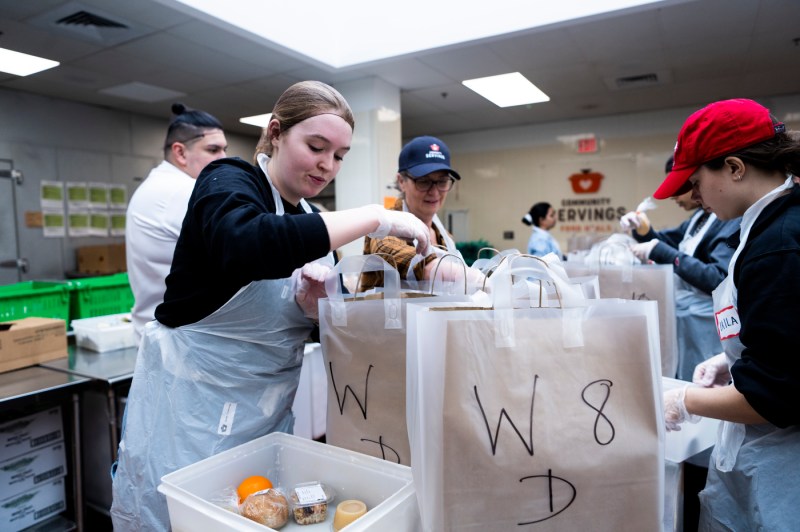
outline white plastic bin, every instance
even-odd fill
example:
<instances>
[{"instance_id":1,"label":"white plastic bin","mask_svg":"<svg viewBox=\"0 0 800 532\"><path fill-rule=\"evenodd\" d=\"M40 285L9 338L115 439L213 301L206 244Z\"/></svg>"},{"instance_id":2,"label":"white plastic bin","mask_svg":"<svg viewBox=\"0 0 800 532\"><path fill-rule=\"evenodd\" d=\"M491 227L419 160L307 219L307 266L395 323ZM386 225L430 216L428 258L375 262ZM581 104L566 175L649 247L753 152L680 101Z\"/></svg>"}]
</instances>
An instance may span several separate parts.
<instances>
[{"instance_id":1,"label":"white plastic bin","mask_svg":"<svg viewBox=\"0 0 800 532\"><path fill-rule=\"evenodd\" d=\"M117 314L73 320L71 324L76 338L76 344L98 352L102 352L136 346L135 335L130 313Z\"/></svg>"},{"instance_id":2,"label":"white plastic bin","mask_svg":"<svg viewBox=\"0 0 800 532\"><path fill-rule=\"evenodd\" d=\"M720 421L709 418L701 418L698 423L682 423L680 431L667 431L666 436L665 457L668 461L679 463L713 446L715 442ZM680 380L663 377L662 382L664 391L682 387L690 383Z\"/></svg>"},{"instance_id":3,"label":"white plastic bin","mask_svg":"<svg viewBox=\"0 0 800 532\"><path fill-rule=\"evenodd\" d=\"M280 531L330 532L336 503L348 499L358 499L365 502L369 510L365 515L342 530L343 532L374 531L410 532L420 530L419 516L410 468L358 453L283 433L273 433L201 461L164 476L158 490L167 497L170 520L173 531L182 532L201 530L230 531L263 531L271 529L209 502L226 487L234 486L250 475L264 475L286 492L295 484L317 480L333 488L336 492L325 522L305 526L297 525L291 517L288 524Z\"/></svg>"}]
</instances>

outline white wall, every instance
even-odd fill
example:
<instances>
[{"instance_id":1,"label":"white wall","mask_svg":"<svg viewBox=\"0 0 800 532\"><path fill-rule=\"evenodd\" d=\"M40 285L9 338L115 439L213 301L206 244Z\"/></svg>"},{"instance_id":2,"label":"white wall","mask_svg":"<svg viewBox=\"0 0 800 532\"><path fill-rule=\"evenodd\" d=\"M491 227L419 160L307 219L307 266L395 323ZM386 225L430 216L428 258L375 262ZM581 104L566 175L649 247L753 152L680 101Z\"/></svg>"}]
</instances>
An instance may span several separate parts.
<instances>
[{"instance_id":1,"label":"white wall","mask_svg":"<svg viewBox=\"0 0 800 532\"><path fill-rule=\"evenodd\" d=\"M671 155L680 125L697 108L681 108L652 112L468 133L441 137L451 149L453 166L463 178L449 194L445 210L467 210L470 240L485 239L498 249L515 248L525 250L530 231L520 220L537 201L548 201L558 210L563 199L610 198L612 207L626 211L636 207L642 199L652 194L663 179L665 161ZM761 100L790 129L800 129L799 117L788 114L800 107L800 95ZM688 215L671 201L660 201L650 217L656 229L680 224ZM597 194L574 194L568 178L586 168L605 175ZM598 140L599 150L591 154L578 154L573 143L562 141L582 134L594 134ZM559 222L553 232L566 252L570 233L563 230L570 223ZM618 225L613 221L588 224L616 230ZM514 239L503 239L503 231L514 231Z\"/></svg>"},{"instance_id":2,"label":"white wall","mask_svg":"<svg viewBox=\"0 0 800 532\"><path fill-rule=\"evenodd\" d=\"M162 146L171 115L169 102L164 103L164 120L0 88L0 159L12 159L15 167L23 172L24 183L16 188L17 219L19 225L20 255L30 261L31 271L22 279L61 279L67 272L76 270L75 247L124 242L122 237L43 238L41 228L25 228L24 215L25 211L40 211L39 188L41 180L107 182L125 185L130 196L149 170L163 159ZM0 179L0 261L15 258L13 218L9 179ZM229 155L251 160L257 138L228 134ZM17 270L1 268L0 284L17 282ZM4 163L0 168L9 168Z\"/></svg>"},{"instance_id":3,"label":"white wall","mask_svg":"<svg viewBox=\"0 0 800 532\"><path fill-rule=\"evenodd\" d=\"M558 208L563 200L581 197L608 197L615 208L629 209L654 191L663 177L663 164L671 153L679 127L694 108L683 108L636 114L468 133L441 137L452 150L453 164L464 179L450 192L445 210L465 211L469 240L485 239L497 248L525 248L530 229L520 220L534 202L548 201ZM0 88L0 159L11 159L24 174L24 184L16 189L21 256L28 258L32 267L25 279L61 278L75 267L75 247L87 245L122 242L122 238L43 238L41 229L24 227L24 212L39 211L39 185L42 180L73 181L101 181L125 184L130 196L148 171L162 159L161 147L170 115L167 101L164 120ZM0 261L14 258L14 235L9 180L0 178ZM606 175L598 194L574 195L567 177L587 167ZM800 94L767 100L760 100L792 129L800 129L798 118L786 115L800 106ZM687 216L670 201L663 201L650 217L657 228L676 225ZM562 142L560 138L592 133L600 140L598 153L578 155L571 144ZM229 155L250 159L258 138L228 134ZM16 270L0 269L0 285L17 281ZM566 222L559 224L553 232L567 251ZM503 231L514 231L514 239L503 240ZM614 221L601 223L610 228L616 227Z\"/></svg>"}]
</instances>

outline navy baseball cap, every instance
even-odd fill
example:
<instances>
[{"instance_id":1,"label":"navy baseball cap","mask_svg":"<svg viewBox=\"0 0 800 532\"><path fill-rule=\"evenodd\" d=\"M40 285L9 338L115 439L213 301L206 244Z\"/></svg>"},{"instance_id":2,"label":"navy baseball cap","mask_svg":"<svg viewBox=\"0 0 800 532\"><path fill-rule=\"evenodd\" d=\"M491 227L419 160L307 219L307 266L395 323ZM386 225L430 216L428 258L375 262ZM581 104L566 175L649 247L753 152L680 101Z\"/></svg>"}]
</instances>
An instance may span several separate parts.
<instances>
[{"instance_id":1,"label":"navy baseball cap","mask_svg":"<svg viewBox=\"0 0 800 532\"><path fill-rule=\"evenodd\" d=\"M450 167L450 152L448 148L440 139L430 136L421 136L413 139L402 148L399 157L399 172L406 172L415 178L419 178L439 170L447 170L455 179L460 180L460 175Z\"/></svg>"}]
</instances>

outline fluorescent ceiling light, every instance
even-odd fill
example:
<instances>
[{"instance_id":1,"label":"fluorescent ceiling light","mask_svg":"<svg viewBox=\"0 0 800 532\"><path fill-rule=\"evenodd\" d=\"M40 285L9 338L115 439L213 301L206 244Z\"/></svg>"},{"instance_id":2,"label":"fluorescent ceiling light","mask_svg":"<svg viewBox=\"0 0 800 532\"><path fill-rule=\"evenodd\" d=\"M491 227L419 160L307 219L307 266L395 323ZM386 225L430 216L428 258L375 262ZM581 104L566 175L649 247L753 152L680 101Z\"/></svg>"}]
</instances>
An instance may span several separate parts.
<instances>
[{"instance_id":1,"label":"fluorescent ceiling light","mask_svg":"<svg viewBox=\"0 0 800 532\"><path fill-rule=\"evenodd\" d=\"M268 114L263 114L240 118L239 121L242 123L259 127L263 128L268 125L272 115L271 113L266 113Z\"/></svg>"},{"instance_id":2,"label":"fluorescent ceiling light","mask_svg":"<svg viewBox=\"0 0 800 532\"><path fill-rule=\"evenodd\" d=\"M549 97L518 72L505 74L462 81L462 84L500 107L508 107L550 101Z\"/></svg>"},{"instance_id":3,"label":"fluorescent ceiling light","mask_svg":"<svg viewBox=\"0 0 800 532\"><path fill-rule=\"evenodd\" d=\"M26 76L58 66L59 62L50 60L35 56L6 49L0 47L0 71L20 76Z\"/></svg>"},{"instance_id":4,"label":"fluorescent ceiling light","mask_svg":"<svg viewBox=\"0 0 800 532\"><path fill-rule=\"evenodd\" d=\"M527 0L494 0L489 9L484 2L465 2L461 0L406 0L401 3L377 3L373 0L340 0L332 10L330 0L305 0L301 2L283 2L256 0L157 0L163 3L190 12L196 16L198 12L217 20L220 26L250 38L254 36L264 39L285 50L300 54L328 67L341 68L431 49L559 23L658 2L665 0L560 0L556 2L531 2ZM273 23L277 9L282 23ZM309 17L309 13L325 14Z\"/></svg>"}]
</instances>

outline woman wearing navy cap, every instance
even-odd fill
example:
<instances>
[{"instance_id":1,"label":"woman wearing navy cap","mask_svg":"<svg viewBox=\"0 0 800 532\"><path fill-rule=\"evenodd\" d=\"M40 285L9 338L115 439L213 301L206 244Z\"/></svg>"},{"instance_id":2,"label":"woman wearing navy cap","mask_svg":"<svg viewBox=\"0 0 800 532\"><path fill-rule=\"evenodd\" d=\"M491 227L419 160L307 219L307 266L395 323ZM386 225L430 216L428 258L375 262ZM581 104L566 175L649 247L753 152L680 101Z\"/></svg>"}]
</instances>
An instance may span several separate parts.
<instances>
[{"instance_id":1,"label":"woman wearing navy cap","mask_svg":"<svg viewBox=\"0 0 800 532\"><path fill-rule=\"evenodd\" d=\"M406 240L391 236L380 238L365 237L363 254L380 254L399 271L401 279L412 283L433 278L434 274L440 279L450 281L462 279L466 271L468 282L473 285L481 284L484 277L475 269L466 269L456 261L441 259L446 254L461 257L453 239L442 223L437 214L444 205L448 193L461 177L451 166L450 151L444 142L432 136L421 136L413 139L403 147L399 156L396 185L401 194L391 209L412 213L428 227L430 241L435 247L432 253L424 257L416 254L413 245ZM361 277L360 287L366 290L383 284L383 272L365 272Z\"/></svg>"},{"instance_id":2,"label":"woman wearing navy cap","mask_svg":"<svg viewBox=\"0 0 800 532\"><path fill-rule=\"evenodd\" d=\"M735 248L726 278L713 293L717 329L725 352L696 366L694 384L664 393L665 420L668 430L680 430L680 424L702 416L723 420L711 459L706 487L701 493L700 530L790 530L798 528L800 489L800 360L797 354L797 318L800 314L800 192L792 177L800 172L800 145L765 108L752 100L739 99L716 102L692 114L682 127L676 146L674 168L653 196L661 200L693 189L693 196L724 221L742 216L741 231L730 239Z\"/></svg>"}]
</instances>

